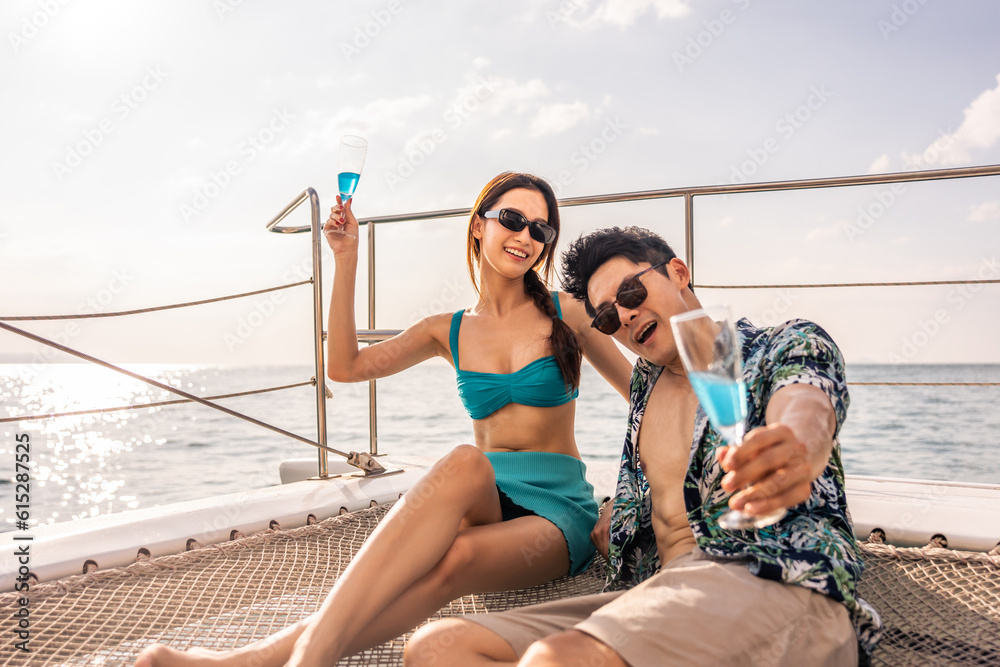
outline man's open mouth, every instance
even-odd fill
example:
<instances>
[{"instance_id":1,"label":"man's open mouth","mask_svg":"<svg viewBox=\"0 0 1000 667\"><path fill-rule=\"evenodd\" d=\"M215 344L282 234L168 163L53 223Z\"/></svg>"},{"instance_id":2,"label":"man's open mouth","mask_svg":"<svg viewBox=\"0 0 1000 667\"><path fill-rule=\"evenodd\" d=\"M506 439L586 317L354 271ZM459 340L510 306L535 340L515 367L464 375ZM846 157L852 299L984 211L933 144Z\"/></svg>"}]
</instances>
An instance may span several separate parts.
<instances>
[{"instance_id":1,"label":"man's open mouth","mask_svg":"<svg viewBox=\"0 0 1000 667\"><path fill-rule=\"evenodd\" d=\"M636 337L636 341L640 344L644 344L649 337L650 337L657 326L655 321L647 324L639 333Z\"/></svg>"}]
</instances>

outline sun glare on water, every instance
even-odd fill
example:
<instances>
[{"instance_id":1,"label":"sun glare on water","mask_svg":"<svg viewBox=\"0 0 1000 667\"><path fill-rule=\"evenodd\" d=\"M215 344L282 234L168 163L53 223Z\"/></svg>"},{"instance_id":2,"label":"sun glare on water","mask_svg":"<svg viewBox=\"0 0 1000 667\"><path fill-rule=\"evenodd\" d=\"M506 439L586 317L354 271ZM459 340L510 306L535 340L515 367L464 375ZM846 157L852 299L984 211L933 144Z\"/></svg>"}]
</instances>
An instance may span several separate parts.
<instances>
[{"instance_id":1,"label":"sun glare on water","mask_svg":"<svg viewBox=\"0 0 1000 667\"><path fill-rule=\"evenodd\" d=\"M149 436L150 418L159 424L164 418L161 408L141 408L76 415L67 413L118 408L131 405L140 405L174 397L155 387L103 368L72 364L51 365L37 371L21 365L1 386L5 417L52 416L42 419L20 421L14 428L31 436L32 483L33 491L44 503L45 512L35 512L41 524L131 509L140 505L134 495L118 495L124 483L120 470L127 457L141 446L162 444ZM178 386L190 367L154 365L143 365L129 369L165 383ZM0 507L0 525L13 521ZM183 386L185 390L198 392L202 387Z\"/></svg>"}]
</instances>

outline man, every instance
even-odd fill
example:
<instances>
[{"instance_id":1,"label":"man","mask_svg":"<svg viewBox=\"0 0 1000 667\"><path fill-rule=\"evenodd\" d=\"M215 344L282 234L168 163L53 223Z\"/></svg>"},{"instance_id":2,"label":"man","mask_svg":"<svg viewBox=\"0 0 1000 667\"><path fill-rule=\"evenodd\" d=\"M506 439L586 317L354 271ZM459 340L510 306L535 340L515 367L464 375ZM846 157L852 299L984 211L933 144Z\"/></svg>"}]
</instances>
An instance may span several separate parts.
<instances>
[{"instance_id":1,"label":"man","mask_svg":"<svg viewBox=\"0 0 1000 667\"><path fill-rule=\"evenodd\" d=\"M855 592L863 566L847 510L837 436L849 402L840 351L821 327L799 319L771 329L757 329L745 319L736 323L743 354L748 405L747 434L740 448L727 448L721 436L708 424L682 366L669 322L671 316L702 307L691 289L689 269L660 237L645 230L611 228L577 239L564 256L565 289L584 303L596 326L638 355L631 382L629 425L610 522L600 521L594 533L600 548L608 543L608 585L605 593L432 624L417 633L407 651L409 664L654 665L694 664L856 665L859 646L869 653L882 632L878 615ZM771 527L745 531L725 531L717 521L728 506L758 516L786 507L789 515Z\"/></svg>"}]
</instances>

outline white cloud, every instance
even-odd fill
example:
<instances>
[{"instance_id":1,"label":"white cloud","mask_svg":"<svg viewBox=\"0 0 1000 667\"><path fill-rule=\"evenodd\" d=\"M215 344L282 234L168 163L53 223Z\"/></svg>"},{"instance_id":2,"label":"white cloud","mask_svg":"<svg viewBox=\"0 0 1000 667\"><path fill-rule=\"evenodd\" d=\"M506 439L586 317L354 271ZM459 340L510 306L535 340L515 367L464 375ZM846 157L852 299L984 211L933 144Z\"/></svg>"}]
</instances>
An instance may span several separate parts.
<instances>
[{"instance_id":1,"label":"white cloud","mask_svg":"<svg viewBox=\"0 0 1000 667\"><path fill-rule=\"evenodd\" d=\"M841 235L841 225L836 224L832 224L814 228L806 235L805 240L807 242L821 241L829 239L836 238Z\"/></svg>"},{"instance_id":2,"label":"white cloud","mask_svg":"<svg viewBox=\"0 0 1000 667\"><path fill-rule=\"evenodd\" d=\"M887 154L883 154L872 162L868 169L868 174L884 173L888 172L890 164L890 160Z\"/></svg>"},{"instance_id":3,"label":"white cloud","mask_svg":"<svg viewBox=\"0 0 1000 667\"><path fill-rule=\"evenodd\" d=\"M322 91L332 88L339 88L343 89L353 85L361 84L367 77L363 71L357 71L347 76L335 76L331 74L324 75L316 78L315 82L316 88Z\"/></svg>"},{"instance_id":4,"label":"white cloud","mask_svg":"<svg viewBox=\"0 0 1000 667\"><path fill-rule=\"evenodd\" d=\"M491 137L491 141L497 142L514 135L514 131L510 128L501 128L492 132Z\"/></svg>"},{"instance_id":5,"label":"white cloud","mask_svg":"<svg viewBox=\"0 0 1000 667\"><path fill-rule=\"evenodd\" d=\"M430 94L389 99L378 99L358 107L349 106L342 109L326 122L321 132L323 138L330 146L337 146L341 135L350 131L363 132L371 128L406 128L409 117L429 107L434 99Z\"/></svg>"},{"instance_id":6,"label":"white cloud","mask_svg":"<svg viewBox=\"0 0 1000 667\"><path fill-rule=\"evenodd\" d=\"M593 17L605 23L623 28L629 27L650 8L654 9L658 19L673 19L685 16L691 12L690 7L682 0L607 0L595 10Z\"/></svg>"},{"instance_id":7,"label":"white cloud","mask_svg":"<svg viewBox=\"0 0 1000 667\"><path fill-rule=\"evenodd\" d=\"M530 129L530 136L535 137L563 132L571 128L589 116L589 109L585 103L578 101L571 103L556 103L543 105L531 122Z\"/></svg>"},{"instance_id":8,"label":"white cloud","mask_svg":"<svg viewBox=\"0 0 1000 667\"><path fill-rule=\"evenodd\" d=\"M996 201L990 201L973 207L967 220L977 222L1000 218L1000 202Z\"/></svg>"},{"instance_id":9,"label":"white cloud","mask_svg":"<svg viewBox=\"0 0 1000 667\"><path fill-rule=\"evenodd\" d=\"M653 5L656 10L658 18L680 18L689 14L692 11L685 0L653 0Z\"/></svg>"},{"instance_id":10,"label":"white cloud","mask_svg":"<svg viewBox=\"0 0 1000 667\"><path fill-rule=\"evenodd\" d=\"M921 153L914 155L904 153L903 157L908 166L917 168L937 166L951 166L970 163L973 159L973 151L990 147L1000 139L1000 74L997 74L997 87L982 92L964 111L964 118L958 129L950 133L942 133L940 137Z\"/></svg>"},{"instance_id":11,"label":"white cloud","mask_svg":"<svg viewBox=\"0 0 1000 667\"><path fill-rule=\"evenodd\" d=\"M361 106L350 106L344 107L330 117L324 109L307 109L301 115L318 123L317 119L327 117L319 130L305 132L298 140L292 154L297 156L307 154L320 148L335 149L339 146L340 137L346 134L356 134L370 138L376 134L412 127L413 123L412 116L427 109L434 100L430 94L389 99L378 99Z\"/></svg>"},{"instance_id":12,"label":"white cloud","mask_svg":"<svg viewBox=\"0 0 1000 667\"><path fill-rule=\"evenodd\" d=\"M495 90L491 98L489 107L492 112L499 113L512 106L515 113L523 113L530 107L530 103L538 98L546 96L550 92L544 83L538 78L532 79L522 84L518 84L514 79L501 79L496 80Z\"/></svg>"}]
</instances>

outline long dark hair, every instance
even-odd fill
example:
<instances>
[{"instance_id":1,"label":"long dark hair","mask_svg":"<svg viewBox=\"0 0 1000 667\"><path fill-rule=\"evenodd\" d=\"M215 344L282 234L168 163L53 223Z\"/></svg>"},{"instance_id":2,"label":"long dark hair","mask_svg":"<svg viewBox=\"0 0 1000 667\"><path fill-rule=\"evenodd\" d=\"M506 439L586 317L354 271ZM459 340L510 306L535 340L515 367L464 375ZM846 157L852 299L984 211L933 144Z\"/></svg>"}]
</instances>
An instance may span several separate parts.
<instances>
[{"instance_id":1,"label":"long dark hair","mask_svg":"<svg viewBox=\"0 0 1000 667\"><path fill-rule=\"evenodd\" d=\"M524 288L538 309L552 320L552 331L549 338L550 346L558 366L568 386L576 388L579 384L582 353L578 340L570 327L559 317L551 295L546 285L550 280L553 268L555 249L559 237L560 223L557 200L551 186L541 178L529 174L504 172L492 179L484 188L477 199L470 217L467 241L467 264L474 289L480 294L478 275L481 264L481 242L473 235L473 226L477 219L494 206L504 194L515 189L527 189L539 192L545 200L548 210L547 224L556 230L556 238L545 247L533 266L524 275Z\"/></svg>"}]
</instances>

